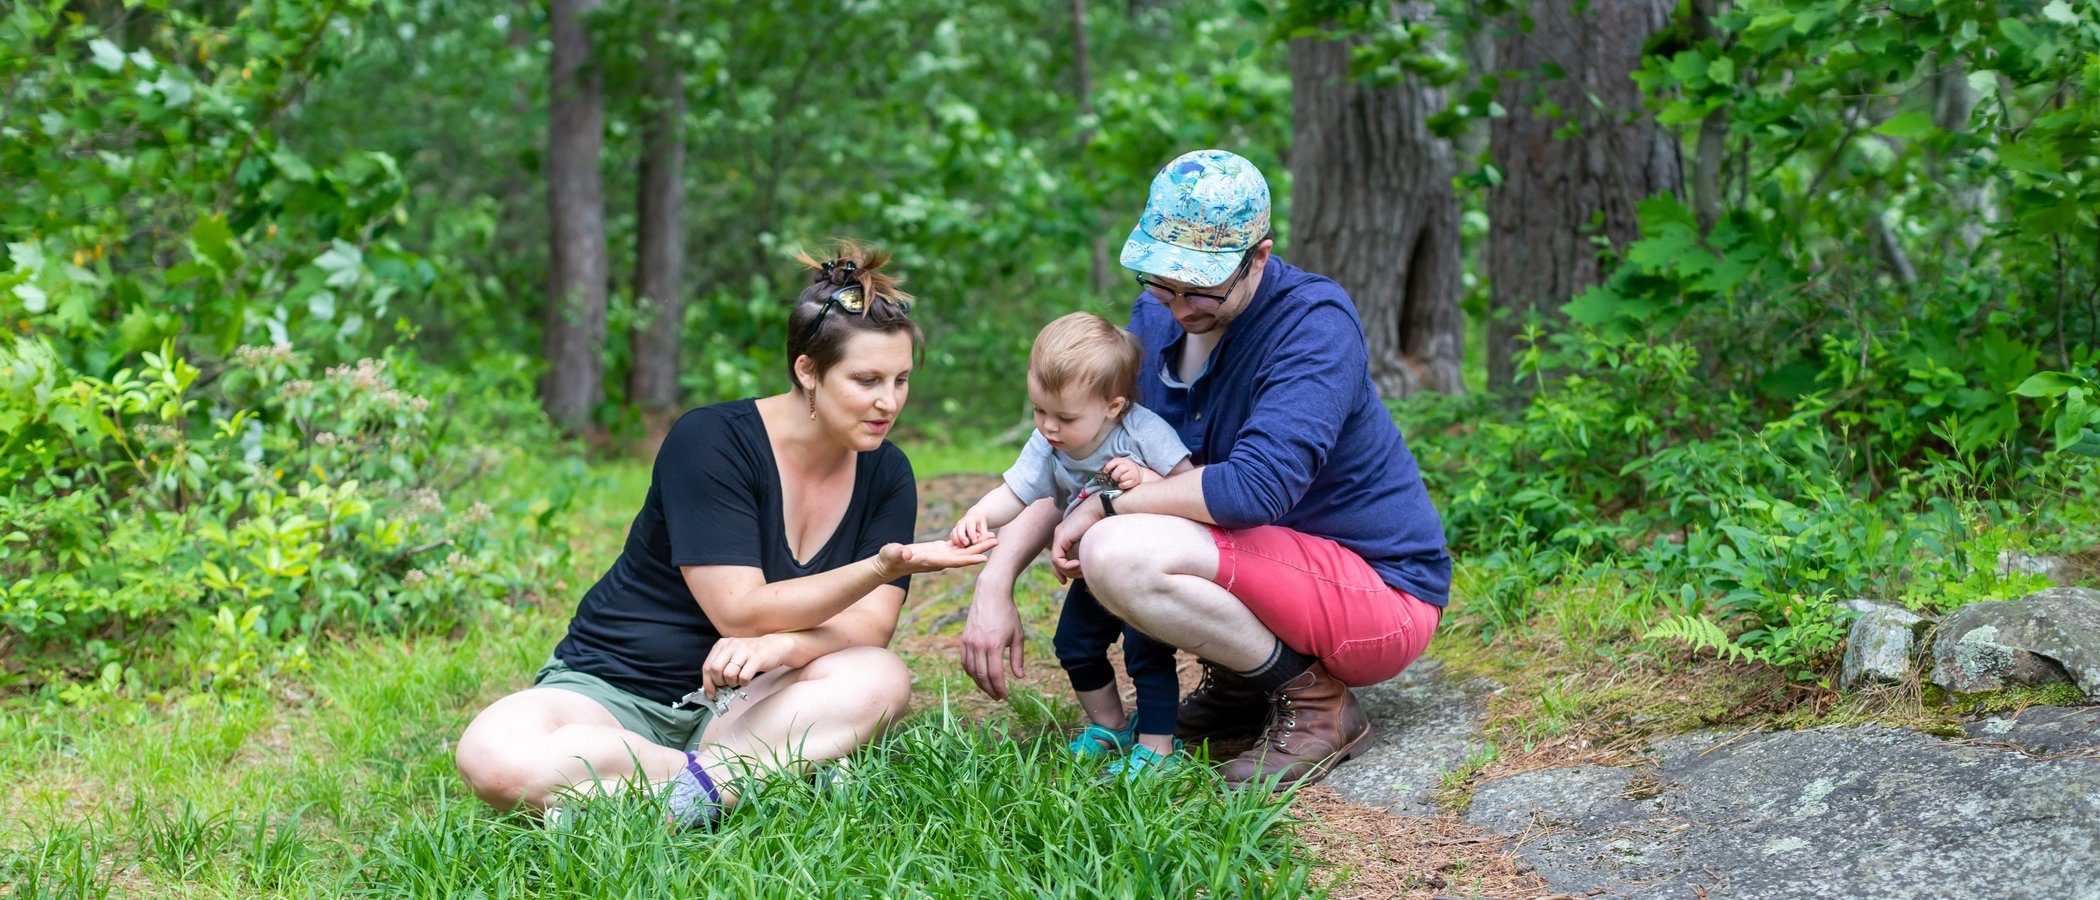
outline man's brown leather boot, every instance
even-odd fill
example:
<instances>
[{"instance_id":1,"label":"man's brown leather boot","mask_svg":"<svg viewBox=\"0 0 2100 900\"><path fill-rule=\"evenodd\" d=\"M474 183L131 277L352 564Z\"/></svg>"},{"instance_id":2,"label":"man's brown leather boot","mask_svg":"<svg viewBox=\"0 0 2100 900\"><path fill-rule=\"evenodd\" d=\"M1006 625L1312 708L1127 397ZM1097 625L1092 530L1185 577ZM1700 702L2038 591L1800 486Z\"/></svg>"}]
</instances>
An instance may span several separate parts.
<instances>
[{"instance_id":1,"label":"man's brown leather boot","mask_svg":"<svg viewBox=\"0 0 2100 900\"><path fill-rule=\"evenodd\" d=\"M1200 660L1204 673L1201 683L1180 702L1175 736L1190 743L1207 740L1228 740L1252 737L1261 732L1271 705L1258 689L1237 675L1207 660Z\"/></svg>"},{"instance_id":2,"label":"man's brown leather boot","mask_svg":"<svg viewBox=\"0 0 2100 900\"><path fill-rule=\"evenodd\" d=\"M1296 784L1317 783L1337 764L1356 755L1369 741L1372 732L1367 719L1351 691L1317 663L1271 696L1272 709L1265 734L1255 746L1227 763L1220 774L1228 784L1248 787L1275 775L1278 791Z\"/></svg>"}]
</instances>

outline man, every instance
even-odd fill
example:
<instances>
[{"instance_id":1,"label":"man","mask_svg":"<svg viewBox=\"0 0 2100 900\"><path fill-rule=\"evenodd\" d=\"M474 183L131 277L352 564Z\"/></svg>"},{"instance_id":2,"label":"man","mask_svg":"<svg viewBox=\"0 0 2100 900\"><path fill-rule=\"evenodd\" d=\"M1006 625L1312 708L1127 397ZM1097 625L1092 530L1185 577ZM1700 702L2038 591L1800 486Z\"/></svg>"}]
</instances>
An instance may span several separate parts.
<instances>
[{"instance_id":1,"label":"man","mask_svg":"<svg viewBox=\"0 0 2100 900\"><path fill-rule=\"evenodd\" d=\"M1099 603L1142 632L1199 656L1205 669L1203 683L1181 702L1179 736L1188 740L1255 736L1262 739L1222 769L1228 783L1282 787L1317 781L1368 744L1371 727L1350 690L1397 675L1424 650L1447 601L1451 570L1440 523L1414 460L1368 379L1368 352L1353 304L1335 282L1291 267L1271 254L1269 190L1253 164L1232 153L1205 149L1176 158L1153 180L1147 204L1120 257L1142 286L1129 325L1147 350L1139 388L1141 402L1175 427L1199 467L1177 476L1089 499L1054 526L1053 563L1062 579L1084 575ZM1022 636L1011 598L1011 582L1056 518L1056 510L1033 509L1001 533L1002 546L980 580L962 645L965 671L994 699L1006 696L1005 672L1021 673Z\"/></svg>"}]
</instances>

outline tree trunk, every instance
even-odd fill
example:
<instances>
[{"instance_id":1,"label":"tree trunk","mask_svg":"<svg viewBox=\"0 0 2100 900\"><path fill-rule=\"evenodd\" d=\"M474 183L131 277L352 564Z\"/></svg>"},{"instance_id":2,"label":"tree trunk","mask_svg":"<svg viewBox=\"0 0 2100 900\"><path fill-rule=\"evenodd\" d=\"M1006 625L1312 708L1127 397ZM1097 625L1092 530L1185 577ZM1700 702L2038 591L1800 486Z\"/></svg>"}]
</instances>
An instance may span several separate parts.
<instances>
[{"instance_id":1,"label":"tree trunk","mask_svg":"<svg viewBox=\"0 0 2100 900\"><path fill-rule=\"evenodd\" d=\"M676 31L677 0L661 0L657 28L649 31L645 44L643 149L639 165L636 296L641 306L641 326L631 334L632 365L629 382L629 400L646 413L672 413L680 407L679 352L683 318L684 223L682 218L683 122L686 106L679 67L668 61L669 50L662 37Z\"/></svg>"},{"instance_id":2,"label":"tree trunk","mask_svg":"<svg viewBox=\"0 0 2100 900\"><path fill-rule=\"evenodd\" d=\"M1534 72L1549 61L1564 70L1565 78L1508 78L1500 101L1508 114L1491 126L1491 151L1504 181L1488 192L1489 232L1487 253L1492 309L1489 345L1489 382L1496 391L1511 388L1520 336L1533 314L1550 323L1564 320L1559 308L1577 292L1599 282L1605 273L1592 238L1601 236L1619 248L1638 237L1636 206L1643 198L1682 187L1682 160L1678 142L1642 110L1642 93L1628 75L1639 67L1643 42L1665 23L1674 5L1666 0L1590 0L1583 14L1574 11L1583 0L1535 0L1529 8L1536 25L1527 34L1511 27L1498 44L1497 57L1505 71ZM1536 112L1544 101L1558 106L1564 116L1546 119ZM1571 121L1580 128L1575 137L1553 137Z\"/></svg>"},{"instance_id":3,"label":"tree trunk","mask_svg":"<svg viewBox=\"0 0 2100 900\"><path fill-rule=\"evenodd\" d=\"M1722 177L1727 157L1728 107L1723 105L1710 112L1701 123L1693 165L1693 182L1691 192L1696 219L1702 235L1710 233L1722 213L1723 200ZM1714 28L1712 22L1717 12L1719 0L1692 0L1690 22L1693 39L1700 42L1714 41L1725 49L1724 39Z\"/></svg>"},{"instance_id":4,"label":"tree trunk","mask_svg":"<svg viewBox=\"0 0 2100 900\"><path fill-rule=\"evenodd\" d=\"M593 405L603 396L602 352L606 329L607 264L601 174L603 114L602 78L591 59L592 49L583 18L600 0L553 0L551 8L552 37L548 169L551 266L544 349L549 369L542 383L542 398L551 420L571 434L588 429Z\"/></svg>"},{"instance_id":5,"label":"tree trunk","mask_svg":"<svg viewBox=\"0 0 2100 900\"><path fill-rule=\"evenodd\" d=\"M1464 316L1460 308L1462 261L1459 205L1451 183L1457 168L1449 142L1430 134L1426 120L1445 105L1443 90L1411 82L1395 87L1369 88L1348 75L1349 50L1362 42L1299 38L1289 44L1293 99L1291 259L1304 269L1331 277L1350 293L1362 320L1369 351L1370 374L1382 397L1398 398L1419 390L1461 393Z\"/></svg>"},{"instance_id":6,"label":"tree trunk","mask_svg":"<svg viewBox=\"0 0 2100 900\"><path fill-rule=\"evenodd\" d=\"M1074 63L1075 90L1080 115L1085 119L1093 116L1089 43L1086 30L1086 0L1072 0L1071 11L1075 58ZM1105 297L1109 291L1110 264L1107 234L1099 221L1098 210L1088 210L1094 221L1090 240L1092 283L1096 297ZM1096 129L1091 123L1083 127L1080 138L1081 155L1094 141Z\"/></svg>"},{"instance_id":7,"label":"tree trunk","mask_svg":"<svg viewBox=\"0 0 2100 900\"><path fill-rule=\"evenodd\" d=\"M1981 245L1991 224L1995 221L1994 209L1987 197L1987 182L1979 185L1964 176L1950 188L1953 205L1960 214L1952 218L1958 223L1941 243L1942 252L1951 257L1968 255ZM1965 68L1957 57L1939 68L1930 78L1934 104L1934 124L1942 130L1957 133L1966 133L1978 95L1967 83ZM1943 177L1938 170L1944 162L1935 154L1928 162L1935 177ZM1927 61L1936 63L1943 57L1934 53Z\"/></svg>"}]
</instances>

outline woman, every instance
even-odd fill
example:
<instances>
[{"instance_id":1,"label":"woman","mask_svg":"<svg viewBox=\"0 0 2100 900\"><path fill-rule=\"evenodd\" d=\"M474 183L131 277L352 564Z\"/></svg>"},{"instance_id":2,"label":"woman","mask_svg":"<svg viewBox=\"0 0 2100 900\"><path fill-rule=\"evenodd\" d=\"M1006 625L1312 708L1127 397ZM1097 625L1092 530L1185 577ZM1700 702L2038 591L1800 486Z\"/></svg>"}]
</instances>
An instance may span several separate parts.
<instances>
[{"instance_id":1,"label":"woman","mask_svg":"<svg viewBox=\"0 0 2100 900\"><path fill-rule=\"evenodd\" d=\"M529 689L504 697L479 714L458 743L457 767L477 795L498 808L550 809L564 794L630 778L666 787L673 821L692 825L717 816L735 803L739 785L793 760L818 762L840 758L873 739L909 702L909 673L887 648L911 575L981 563L992 541L957 549L944 540L912 545L917 491L907 459L885 438L907 399L909 375L923 339L895 278L880 271L888 255L844 241L828 262L799 256L814 276L790 314L787 349L793 387L784 393L695 409L675 423L656 457L650 490L619 558L582 600L566 634Z\"/></svg>"}]
</instances>

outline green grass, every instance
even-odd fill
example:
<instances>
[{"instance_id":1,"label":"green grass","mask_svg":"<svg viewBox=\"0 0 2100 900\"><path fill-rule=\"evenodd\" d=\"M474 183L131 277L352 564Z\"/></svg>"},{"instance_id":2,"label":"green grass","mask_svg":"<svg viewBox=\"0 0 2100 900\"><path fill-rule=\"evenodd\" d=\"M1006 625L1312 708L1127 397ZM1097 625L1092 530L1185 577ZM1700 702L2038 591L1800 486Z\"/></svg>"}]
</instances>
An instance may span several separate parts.
<instances>
[{"instance_id":1,"label":"green grass","mask_svg":"<svg viewBox=\"0 0 2100 900\"><path fill-rule=\"evenodd\" d=\"M1301 896L1313 870L1279 801L1223 790L1206 766L1138 787L1095 784L1093 768L1068 761L1052 702L1021 703L996 722L964 722L922 694L922 711L857 762L848 793L820 797L799 780L778 781L753 794L718 833L671 833L645 797L613 798L590 810L575 830L548 832L527 818L494 813L467 794L451 768L450 743L479 704L520 684L556 637L559 615L534 613L489 621L456 640L363 639L322 654L307 679L262 693L153 707L116 701L86 709L21 704L0 725L0 759L15 776L1 791L0 896L456 896L919 895Z\"/></svg>"},{"instance_id":2,"label":"green grass","mask_svg":"<svg viewBox=\"0 0 2100 900\"><path fill-rule=\"evenodd\" d=\"M821 797L797 779L759 789L716 833L671 833L645 796L614 797L591 808L575 829L549 832L532 819L492 812L470 795L452 768L451 745L480 706L522 685L560 635L575 595L616 547L648 481L646 464L591 467L584 487L564 513L576 571L541 591L545 605L495 611L450 635L366 636L320 645L307 670L225 694L197 693L159 703L112 691L76 707L47 694L11 697L0 709L0 871L0 897L505 896L981 896L1304 896L1315 868L1282 801L1224 790L1203 765L1139 787L1094 783L1095 771L1062 755L1063 728L1077 714L1067 698L1025 693L988 720L966 722L943 701L971 690L948 653L908 659L919 678L917 714L857 761L849 793ZM1052 610L1051 587L1030 581L1023 608L1037 620ZM1044 646L1031 665L1053 665Z\"/></svg>"}]
</instances>

